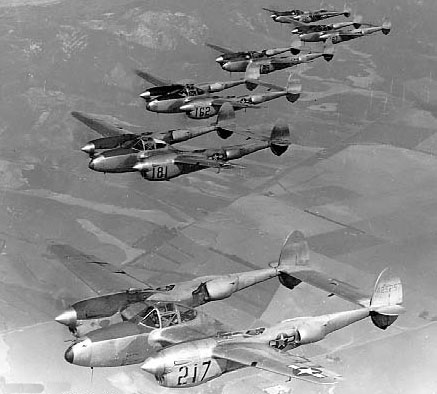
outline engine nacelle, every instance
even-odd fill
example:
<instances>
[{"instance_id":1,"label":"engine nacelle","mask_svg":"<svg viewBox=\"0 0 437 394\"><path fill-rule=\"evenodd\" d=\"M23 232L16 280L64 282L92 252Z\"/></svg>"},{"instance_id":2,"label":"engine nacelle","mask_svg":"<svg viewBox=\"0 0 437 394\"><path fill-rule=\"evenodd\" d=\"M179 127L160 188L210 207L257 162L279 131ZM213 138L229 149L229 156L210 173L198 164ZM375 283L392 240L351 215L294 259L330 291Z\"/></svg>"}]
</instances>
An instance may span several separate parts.
<instances>
[{"instance_id":1,"label":"engine nacelle","mask_svg":"<svg viewBox=\"0 0 437 394\"><path fill-rule=\"evenodd\" d=\"M134 134L122 134L122 135L110 137L101 138L89 141L86 147L93 145L93 152L87 152L91 157L95 150L106 149L113 149L119 147L124 143L128 141L134 140L138 138L138 136Z\"/></svg>"},{"instance_id":2,"label":"engine nacelle","mask_svg":"<svg viewBox=\"0 0 437 394\"><path fill-rule=\"evenodd\" d=\"M213 279L206 282L201 283L197 289L192 292L193 300L196 305L201 305L205 303L210 301L221 300L229 297L238 290L238 276L233 277L226 277Z\"/></svg>"},{"instance_id":3,"label":"engine nacelle","mask_svg":"<svg viewBox=\"0 0 437 394\"><path fill-rule=\"evenodd\" d=\"M232 148L225 148L225 150L226 158L229 160L237 159L242 157L242 153L240 149L241 148L234 147Z\"/></svg>"},{"instance_id":4,"label":"engine nacelle","mask_svg":"<svg viewBox=\"0 0 437 394\"><path fill-rule=\"evenodd\" d=\"M306 344L316 342L324 338L326 334L322 326L316 324L312 325L307 323L308 324L303 324L298 326L297 330L299 339L299 345Z\"/></svg>"},{"instance_id":5,"label":"engine nacelle","mask_svg":"<svg viewBox=\"0 0 437 394\"><path fill-rule=\"evenodd\" d=\"M238 275L233 277L217 278L206 282L206 288L209 295L209 300L221 300L227 298L233 294L234 292L238 290L238 282L239 284Z\"/></svg>"},{"instance_id":6,"label":"engine nacelle","mask_svg":"<svg viewBox=\"0 0 437 394\"><path fill-rule=\"evenodd\" d=\"M172 142L180 142L185 141L191 138L192 138L192 132L189 130L183 129L179 129L177 130L173 130L169 132L170 136Z\"/></svg>"},{"instance_id":7,"label":"engine nacelle","mask_svg":"<svg viewBox=\"0 0 437 394\"><path fill-rule=\"evenodd\" d=\"M253 104L259 104L264 102L265 101L265 97L264 99L263 95L252 95L250 98L250 102Z\"/></svg>"},{"instance_id":8,"label":"engine nacelle","mask_svg":"<svg viewBox=\"0 0 437 394\"><path fill-rule=\"evenodd\" d=\"M225 89L226 88L225 84L218 82L217 82L210 84L208 87L209 92L219 92Z\"/></svg>"}]
</instances>

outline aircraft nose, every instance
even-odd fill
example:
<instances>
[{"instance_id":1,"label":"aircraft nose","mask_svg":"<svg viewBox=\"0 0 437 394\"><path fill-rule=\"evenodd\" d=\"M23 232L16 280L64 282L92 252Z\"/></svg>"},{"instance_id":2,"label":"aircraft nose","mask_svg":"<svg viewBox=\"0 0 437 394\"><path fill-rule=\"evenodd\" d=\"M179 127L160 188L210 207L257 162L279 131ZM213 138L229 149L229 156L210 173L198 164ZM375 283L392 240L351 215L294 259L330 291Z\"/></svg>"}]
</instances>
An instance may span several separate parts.
<instances>
[{"instance_id":1,"label":"aircraft nose","mask_svg":"<svg viewBox=\"0 0 437 394\"><path fill-rule=\"evenodd\" d=\"M55 318L55 321L61 324L68 326L75 326L77 321L77 313L73 308L69 308Z\"/></svg>"},{"instance_id":2,"label":"aircraft nose","mask_svg":"<svg viewBox=\"0 0 437 394\"><path fill-rule=\"evenodd\" d=\"M140 94L140 97L147 101L149 101L151 97L150 91L146 90L146 91Z\"/></svg>"},{"instance_id":3,"label":"aircraft nose","mask_svg":"<svg viewBox=\"0 0 437 394\"><path fill-rule=\"evenodd\" d=\"M151 100L153 101L148 102L146 106L146 108L150 111L156 111L158 107L158 104L156 100Z\"/></svg>"},{"instance_id":4,"label":"aircraft nose","mask_svg":"<svg viewBox=\"0 0 437 394\"><path fill-rule=\"evenodd\" d=\"M194 110L194 106L191 104L185 104L180 107L180 110L186 112Z\"/></svg>"},{"instance_id":5,"label":"aircraft nose","mask_svg":"<svg viewBox=\"0 0 437 394\"><path fill-rule=\"evenodd\" d=\"M65 360L69 363L72 364L74 360L74 355L73 346L75 345L71 345L66 351L64 355Z\"/></svg>"},{"instance_id":6,"label":"aircraft nose","mask_svg":"<svg viewBox=\"0 0 437 394\"><path fill-rule=\"evenodd\" d=\"M95 150L95 145L93 143L89 143L87 144L81 148L82 151L86 153L90 156L92 156L94 154Z\"/></svg>"},{"instance_id":7,"label":"aircraft nose","mask_svg":"<svg viewBox=\"0 0 437 394\"><path fill-rule=\"evenodd\" d=\"M98 156L90 160L89 167L91 169L95 171L99 171L99 164L101 164L105 159L105 157L103 156Z\"/></svg>"},{"instance_id":8,"label":"aircraft nose","mask_svg":"<svg viewBox=\"0 0 437 394\"><path fill-rule=\"evenodd\" d=\"M214 60L219 63L222 63L224 60L225 59L221 56L218 57Z\"/></svg>"},{"instance_id":9,"label":"aircraft nose","mask_svg":"<svg viewBox=\"0 0 437 394\"><path fill-rule=\"evenodd\" d=\"M163 373L163 365L162 358L158 356L156 357L151 357L147 358L141 368L143 370L154 375L159 375Z\"/></svg>"}]
</instances>

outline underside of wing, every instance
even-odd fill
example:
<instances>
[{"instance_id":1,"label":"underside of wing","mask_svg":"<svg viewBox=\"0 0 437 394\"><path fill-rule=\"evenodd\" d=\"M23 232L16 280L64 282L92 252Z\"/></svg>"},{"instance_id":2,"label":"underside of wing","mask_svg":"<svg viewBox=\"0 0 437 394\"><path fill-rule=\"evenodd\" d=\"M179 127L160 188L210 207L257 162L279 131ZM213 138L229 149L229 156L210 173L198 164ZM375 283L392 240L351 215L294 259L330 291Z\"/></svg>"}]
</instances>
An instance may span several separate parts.
<instances>
[{"instance_id":1,"label":"underside of wing","mask_svg":"<svg viewBox=\"0 0 437 394\"><path fill-rule=\"evenodd\" d=\"M314 383L323 384L333 384L342 379L339 375L308 359L303 357L276 350L262 344L226 343L221 343L214 349L213 354L216 357L232 361L243 365L257 368L282 375L291 378L299 379Z\"/></svg>"},{"instance_id":2,"label":"underside of wing","mask_svg":"<svg viewBox=\"0 0 437 394\"><path fill-rule=\"evenodd\" d=\"M205 157L198 155L178 155L174 160L175 163L191 165L197 165L206 167L211 168L215 168L232 167L232 165L222 160L209 159Z\"/></svg>"},{"instance_id":3,"label":"underside of wing","mask_svg":"<svg viewBox=\"0 0 437 394\"><path fill-rule=\"evenodd\" d=\"M145 71L136 69L135 72L139 77L152 84L156 86L171 85L173 84L173 82L169 80L163 79L155 76Z\"/></svg>"},{"instance_id":4,"label":"underside of wing","mask_svg":"<svg viewBox=\"0 0 437 394\"><path fill-rule=\"evenodd\" d=\"M101 261L92 255L89 255L66 244L52 244L48 246L48 253L60 261L64 266L91 289L98 294L104 294L131 288L139 288L150 287L148 284L137 279L131 275L123 268L117 266L110 263Z\"/></svg>"},{"instance_id":5,"label":"underside of wing","mask_svg":"<svg viewBox=\"0 0 437 394\"><path fill-rule=\"evenodd\" d=\"M370 301L370 295L365 293L357 287L331 275L324 272L322 268L317 266L310 260L308 243L303 233L299 231L293 231L288 237L282 248L279 260L279 269L281 273L280 279L286 284L288 275L301 281L347 300L362 306L367 307Z\"/></svg>"},{"instance_id":6,"label":"underside of wing","mask_svg":"<svg viewBox=\"0 0 437 394\"><path fill-rule=\"evenodd\" d=\"M221 53L226 54L233 54L236 52L230 49L213 44L209 43L205 43L205 45Z\"/></svg>"},{"instance_id":7,"label":"underside of wing","mask_svg":"<svg viewBox=\"0 0 437 394\"><path fill-rule=\"evenodd\" d=\"M77 111L74 111L70 113L72 116L84 124L104 137L111 137L118 136L122 134L135 134L143 132L143 127L131 124L127 122L122 121L114 117L107 115L103 115L86 113Z\"/></svg>"}]
</instances>

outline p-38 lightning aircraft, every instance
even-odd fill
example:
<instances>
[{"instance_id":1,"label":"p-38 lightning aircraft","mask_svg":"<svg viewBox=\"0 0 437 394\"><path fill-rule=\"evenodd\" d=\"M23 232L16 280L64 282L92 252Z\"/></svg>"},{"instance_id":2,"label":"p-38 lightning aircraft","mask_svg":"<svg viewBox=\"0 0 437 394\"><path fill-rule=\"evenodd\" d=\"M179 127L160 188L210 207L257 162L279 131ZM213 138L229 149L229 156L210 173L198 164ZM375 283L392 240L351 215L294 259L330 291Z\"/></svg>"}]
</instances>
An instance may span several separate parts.
<instances>
[{"instance_id":1,"label":"p-38 lightning aircraft","mask_svg":"<svg viewBox=\"0 0 437 394\"><path fill-rule=\"evenodd\" d=\"M249 61L259 59L267 59L289 51L293 54L298 54L300 50L293 47L268 49L266 50L234 51L230 49L209 43L204 44L221 53L221 55L214 60L221 66L223 70L230 72L244 72Z\"/></svg>"},{"instance_id":2,"label":"p-38 lightning aircraft","mask_svg":"<svg viewBox=\"0 0 437 394\"><path fill-rule=\"evenodd\" d=\"M342 16L349 17L351 14L351 9L345 6L343 11L328 10L322 9L314 11L307 11L297 10L281 11L265 8L262 9L269 12L273 21L281 23L293 23L294 21L298 21L304 23L308 23L315 22L326 19L338 16Z\"/></svg>"},{"instance_id":3,"label":"p-38 lightning aircraft","mask_svg":"<svg viewBox=\"0 0 437 394\"><path fill-rule=\"evenodd\" d=\"M191 151L185 151L173 149L150 151L145 151L140 154L140 158L137 164L133 168L140 172L144 179L152 181L159 181L172 179L181 175L198 171L208 168L224 169L236 167L228 161L238 159L258 151L269 148L277 156L281 156L288 148L291 143L288 125L278 121L272 129L270 137L264 136L260 136L256 137L259 141L248 144L235 145L219 148L215 148L199 149Z\"/></svg>"},{"instance_id":4,"label":"p-38 lightning aircraft","mask_svg":"<svg viewBox=\"0 0 437 394\"><path fill-rule=\"evenodd\" d=\"M292 350L299 346L320 341L333 332L370 316L374 325L383 330L390 326L404 310L402 303L402 285L400 279L390 273L386 268L377 278L372 295L363 297L359 292L354 293L353 288L344 283L338 288L335 280L307 266L307 246L302 233L296 232L290 235L283 248L279 261L281 265L287 262L296 267L297 275L291 270L291 275L298 281L303 280L310 284L331 288L333 293L362 307L358 309L312 317L299 317L285 320L270 327L256 327L245 331L221 332L212 337L188 341L181 337L175 337L164 329L154 336L155 340L164 344L163 349L147 359L141 368L154 375L161 386L175 388L196 386L228 372L244 367L256 368L274 373L284 377L300 379L314 383L327 384L335 383L340 379L338 375L304 357L293 355Z\"/></svg>"},{"instance_id":5,"label":"p-38 lightning aircraft","mask_svg":"<svg viewBox=\"0 0 437 394\"><path fill-rule=\"evenodd\" d=\"M224 90L244 84L249 90L253 90L257 85L252 84L244 80L228 81L221 82L219 81L213 82L197 83L190 81L184 81L174 82L156 77L149 73L141 70L135 70L135 72L139 77L156 86L147 89L142 94L141 92L140 97L147 101L158 97L173 96L178 95L181 97L188 97L199 96L207 94L220 92Z\"/></svg>"},{"instance_id":6,"label":"p-38 lightning aircraft","mask_svg":"<svg viewBox=\"0 0 437 394\"><path fill-rule=\"evenodd\" d=\"M297 49L301 48L301 42L325 42L335 44L366 36L374 33L380 31L385 35L389 34L391 29L391 22L385 18L381 26L377 26L366 23L361 24L361 26L369 26L365 27L350 29L344 29L321 31L317 32L317 31L305 33L305 25L292 31L298 33L300 38L291 44Z\"/></svg>"},{"instance_id":7,"label":"p-38 lightning aircraft","mask_svg":"<svg viewBox=\"0 0 437 394\"><path fill-rule=\"evenodd\" d=\"M262 93L239 96L228 96L224 97L207 95L182 98L177 95L171 95L161 96L146 102L146 109L153 112L162 113L184 113L189 117L193 119L204 119L212 117L218 114L222 106L227 103L231 106L234 111L251 108L261 108L256 105L285 96L289 102L294 102L299 98L302 87L299 80L293 79L290 73L286 88L282 88L277 86L263 83L273 90Z\"/></svg>"},{"instance_id":8,"label":"p-38 lightning aircraft","mask_svg":"<svg viewBox=\"0 0 437 394\"><path fill-rule=\"evenodd\" d=\"M166 334L189 340L208 337L226 328L221 322L194 308L209 302L226 299L236 292L275 277L282 281L282 276L287 274L287 267L282 264L275 267L225 275L202 276L185 282L174 283L159 287L153 287L137 279L128 272L128 268L122 268L106 262L102 262L67 245L55 244L49 246L49 252L57 258L72 272L99 295L73 303L68 309L56 317L56 321L67 326L78 339L65 351L65 359L72 364L88 367L109 367L140 363L163 346L159 332L164 329Z\"/></svg>"},{"instance_id":9,"label":"p-38 lightning aircraft","mask_svg":"<svg viewBox=\"0 0 437 394\"><path fill-rule=\"evenodd\" d=\"M162 140L158 146L154 141L144 145L143 150L138 150L122 148L109 149L92 158L89 164L89 168L95 171L107 173L115 173L140 171L143 178L153 181L169 180L178 176L208 168L214 168L219 169L236 167L229 160L237 159L260 150L270 148L275 155L280 156L286 151L291 142L288 125L279 122L272 129L270 137L252 133L248 130L239 130L238 133L259 141L249 144L238 145L216 148L199 149L191 151L185 151L176 149L167 145ZM234 129L223 129L224 133L232 134Z\"/></svg>"},{"instance_id":10,"label":"p-38 lightning aircraft","mask_svg":"<svg viewBox=\"0 0 437 394\"><path fill-rule=\"evenodd\" d=\"M71 115L104 137L89 141L81 150L89 155L92 160L109 151L114 152L118 155L112 155L113 166L118 166L121 172L125 172L126 168L130 168L137 162L139 153L145 150L165 148L170 145L188 140L211 132L216 131L218 136L225 139L231 136L233 132L228 129L233 127L232 121L235 117L234 111L229 106L224 106L218 111L217 121L209 126L192 127L185 129L175 129L164 131L144 131L144 127L130 124L119 120L111 116L72 111ZM118 160L118 164L114 165L116 160Z\"/></svg>"}]
</instances>

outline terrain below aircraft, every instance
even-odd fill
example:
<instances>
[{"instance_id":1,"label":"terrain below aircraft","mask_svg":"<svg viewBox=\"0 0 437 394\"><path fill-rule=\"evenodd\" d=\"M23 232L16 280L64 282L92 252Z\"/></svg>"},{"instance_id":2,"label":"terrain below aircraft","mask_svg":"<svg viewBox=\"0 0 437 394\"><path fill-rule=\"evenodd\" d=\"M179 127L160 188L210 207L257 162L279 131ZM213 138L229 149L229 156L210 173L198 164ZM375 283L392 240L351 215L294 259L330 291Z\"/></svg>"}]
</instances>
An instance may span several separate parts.
<instances>
[{"instance_id":1,"label":"terrain below aircraft","mask_svg":"<svg viewBox=\"0 0 437 394\"><path fill-rule=\"evenodd\" d=\"M341 377L307 358L293 354L292 350L302 345L320 341L333 332L344 328L353 323L369 317L377 328L384 329L391 325L404 310L402 303L403 298L401 281L387 269L380 273L376 281L373 292L370 296L364 296L354 291L354 287L342 283L338 289L335 285L336 280L312 269L308 265L307 245L303 233L296 231L289 236L282 250L279 262L280 266L286 263L294 265L297 272L291 271L291 275L298 281L303 280L309 283L333 288L332 293L360 305L360 309L352 310L312 317L300 317L284 320L270 327L257 327L246 330L217 333L215 337L206 338L190 341L166 335L166 330L161 330L154 340L163 342L166 346L145 361L141 368L154 375L161 386L176 388L182 388L199 385L223 374L244 367L250 367L272 372L284 377L300 379L314 383L331 384L339 381Z\"/></svg>"},{"instance_id":2,"label":"terrain below aircraft","mask_svg":"<svg viewBox=\"0 0 437 394\"><path fill-rule=\"evenodd\" d=\"M351 15L351 11L346 5L343 11L328 10L322 9L314 11L291 10L287 11L280 11L266 8L262 8L269 12L273 21L281 23L293 23L294 21L298 21L304 23L308 23L315 22L326 19L338 16L343 16L348 17Z\"/></svg>"},{"instance_id":3,"label":"terrain below aircraft","mask_svg":"<svg viewBox=\"0 0 437 394\"><path fill-rule=\"evenodd\" d=\"M299 80L293 79L290 73L286 88L282 88L274 85L268 85L272 90L256 94L251 94L240 96L227 96L223 97L217 96L191 97L185 98L173 97L170 95L152 100L146 103L146 109L153 112L162 113L184 113L189 117L193 119L204 119L212 117L219 113L222 106L227 103L234 111L250 108L261 108L256 105L285 96L289 102L294 102L299 98L302 87Z\"/></svg>"},{"instance_id":4,"label":"terrain below aircraft","mask_svg":"<svg viewBox=\"0 0 437 394\"><path fill-rule=\"evenodd\" d=\"M248 83L244 80L229 81L221 82L220 81L214 82L197 83L189 81L172 82L172 81L159 78L141 70L135 70L135 72L139 77L156 86L147 89L139 96L147 101L159 97L164 97L168 95L178 95L183 98L187 97L198 96L213 93L220 92L226 89L245 84L249 90L253 90L257 85Z\"/></svg>"},{"instance_id":5,"label":"terrain below aircraft","mask_svg":"<svg viewBox=\"0 0 437 394\"><path fill-rule=\"evenodd\" d=\"M236 166L228 161L238 159L257 151L269 148L277 156L282 155L288 148L291 143L290 138L289 126L278 121L273 128L270 137L258 137L259 141L248 144L235 145L219 148L211 148L186 151L171 149L165 151L161 150L145 152L140 155L140 159L134 168L140 172L144 179L152 181L159 181L172 179L181 175L198 171L208 168L215 168L219 170L223 168L232 168Z\"/></svg>"},{"instance_id":6,"label":"terrain below aircraft","mask_svg":"<svg viewBox=\"0 0 437 394\"><path fill-rule=\"evenodd\" d=\"M184 282L170 284L158 287L153 287L130 275L128 271L107 262L102 262L67 245L56 244L49 246L49 252L57 258L73 273L99 295L73 303L68 309L56 317L56 321L67 326L79 338L65 351L65 359L72 364L89 367L106 367L133 364L142 362L156 350L165 345L161 338L160 331L165 330L166 335L183 340L196 339L214 335L218 331L222 330L226 327L217 320L194 308L209 302L226 299L236 292L278 276L286 275L287 267L281 264L274 267L224 275L203 276Z\"/></svg>"},{"instance_id":7,"label":"terrain below aircraft","mask_svg":"<svg viewBox=\"0 0 437 394\"><path fill-rule=\"evenodd\" d=\"M264 50L238 51L234 51L230 49L213 44L207 43L204 44L221 53L221 55L216 58L216 62L225 70L231 72L240 71L244 72L248 62L251 60L260 59L267 59L286 52L289 51L293 54L297 54L301 51L293 47L281 48L276 48Z\"/></svg>"}]
</instances>

